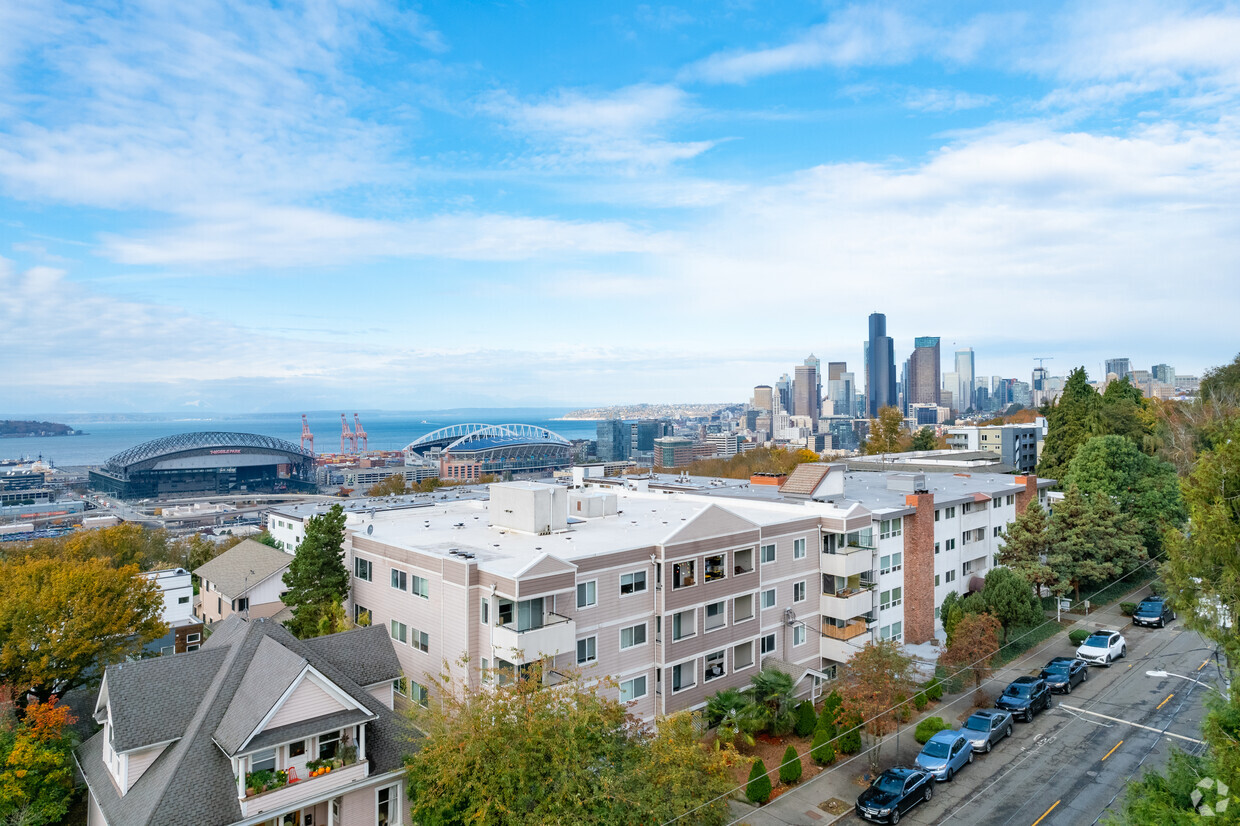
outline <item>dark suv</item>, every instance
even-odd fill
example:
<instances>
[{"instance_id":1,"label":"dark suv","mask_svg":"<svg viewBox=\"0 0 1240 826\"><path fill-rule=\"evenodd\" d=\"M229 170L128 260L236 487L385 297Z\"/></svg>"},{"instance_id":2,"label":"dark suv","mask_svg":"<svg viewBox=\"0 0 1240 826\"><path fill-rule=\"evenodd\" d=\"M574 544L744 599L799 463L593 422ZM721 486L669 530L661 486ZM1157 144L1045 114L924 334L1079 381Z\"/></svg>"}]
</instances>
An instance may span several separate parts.
<instances>
[{"instance_id":1,"label":"dark suv","mask_svg":"<svg viewBox=\"0 0 1240 826\"><path fill-rule=\"evenodd\" d=\"M1035 713L1052 707L1051 691L1045 681L1041 677L1023 676L1013 681L996 701L996 707L1011 712L1013 716L1022 719L1026 722L1031 722Z\"/></svg>"},{"instance_id":2,"label":"dark suv","mask_svg":"<svg viewBox=\"0 0 1240 826\"><path fill-rule=\"evenodd\" d=\"M1168 622L1176 619L1176 614L1165 601L1162 597L1153 596L1145 599L1136 608L1133 615L1133 624L1137 625L1163 628Z\"/></svg>"}]
</instances>

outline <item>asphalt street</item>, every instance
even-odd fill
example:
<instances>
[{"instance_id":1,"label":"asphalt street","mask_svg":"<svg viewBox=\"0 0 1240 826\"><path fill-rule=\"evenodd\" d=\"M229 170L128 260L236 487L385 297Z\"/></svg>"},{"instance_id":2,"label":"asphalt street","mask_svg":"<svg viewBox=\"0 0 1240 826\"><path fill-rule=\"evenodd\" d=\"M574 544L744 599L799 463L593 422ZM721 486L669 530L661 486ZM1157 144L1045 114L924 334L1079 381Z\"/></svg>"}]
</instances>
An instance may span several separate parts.
<instances>
[{"instance_id":1,"label":"asphalt street","mask_svg":"<svg viewBox=\"0 0 1240 826\"><path fill-rule=\"evenodd\" d=\"M1209 644L1176 621L1164 629L1145 629L1127 625L1121 629L1128 643L1128 656L1109 667L1091 667L1088 681L1075 687L1070 695L1055 694L1053 708L1038 715L1032 723L1017 722L1015 734L996 745L990 754L980 754L949 783L937 783L932 801L918 805L900 822L915 824L974 824L1026 826L1079 826L1096 822L1116 799L1129 779L1165 765L1172 748L1198 752L1204 698L1217 678ZM985 687L994 697L1008 681L1028 671L1006 669ZM906 735L899 751L900 763L911 764L918 748ZM1063 653L1058 645L1037 664ZM840 822L851 825L863 822L853 814ZM1147 676L1149 670L1169 672L1164 678ZM956 715L943 718L958 728Z\"/></svg>"}]
</instances>

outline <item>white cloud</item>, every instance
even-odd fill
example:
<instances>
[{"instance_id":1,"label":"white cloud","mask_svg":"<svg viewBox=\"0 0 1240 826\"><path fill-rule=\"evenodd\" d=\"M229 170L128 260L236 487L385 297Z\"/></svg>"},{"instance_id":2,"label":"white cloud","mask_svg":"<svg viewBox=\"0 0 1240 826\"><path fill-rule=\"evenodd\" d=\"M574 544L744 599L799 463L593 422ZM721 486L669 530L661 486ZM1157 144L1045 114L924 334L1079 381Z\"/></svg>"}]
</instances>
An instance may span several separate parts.
<instances>
[{"instance_id":1,"label":"white cloud","mask_svg":"<svg viewBox=\"0 0 1240 826\"><path fill-rule=\"evenodd\" d=\"M905 100L905 105L916 110L930 112L953 112L984 107L993 104L996 100L995 96L975 94L959 90L945 89L916 89L909 92Z\"/></svg>"},{"instance_id":2,"label":"white cloud","mask_svg":"<svg viewBox=\"0 0 1240 826\"><path fill-rule=\"evenodd\" d=\"M663 137L663 132L677 121L684 120L694 112L686 92L674 86L637 85L600 95L591 95L579 90L562 90L551 96L537 101L522 101L505 92L493 92L479 103L482 111L505 121L511 128L539 148L536 163L557 167L590 164L616 165L634 170L661 169L683 160L691 159L711 148L715 141L676 142Z\"/></svg>"}]
</instances>

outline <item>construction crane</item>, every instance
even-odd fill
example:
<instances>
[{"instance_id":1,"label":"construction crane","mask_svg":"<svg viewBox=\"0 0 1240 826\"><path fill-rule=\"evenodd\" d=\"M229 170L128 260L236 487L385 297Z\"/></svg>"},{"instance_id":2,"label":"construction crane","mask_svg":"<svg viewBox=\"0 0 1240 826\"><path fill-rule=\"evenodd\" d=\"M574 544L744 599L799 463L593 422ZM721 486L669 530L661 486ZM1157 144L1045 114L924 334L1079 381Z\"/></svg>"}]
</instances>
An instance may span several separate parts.
<instances>
[{"instance_id":1,"label":"construction crane","mask_svg":"<svg viewBox=\"0 0 1240 826\"><path fill-rule=\"evenodd\" d=\"M357 413L355 411L354 418L355 424L354 441L355 451L359 440L361 444L361 451L366 452L368 448L367 434L364 429Z\"/></svg>"},{"instance_id":2,"label":"construction crane","mask_svg":"<svg viewBox=\"0 0 1240 826\"><path fill-rule=\"evenodd\" d=\"M350 453L355 453L357 443L356 436L350 429L346 418L346 414L342 413L341 416L342 427L340 449L341 454ZM346 450L346 443L350 446L350 450Z\"/></svg>"},{"instance_id":3,"label":"construction crane","mask_svg":"<svg viewBox=\"0 0 1240 826\"><path fill-rule=\"evenodd\" d=\"M304 451L308 448L311 453L315 452L313 446L314 438L309 428L306 414L301 414L302 423L301 446Z\"/></svg>"},{"instance_id":4,"label":"construction crane","mask_svg":"<svg viewBox=\"0 0 1240 826\"><path fill-rule=\"evenodd\" d=\"M1053 360L1053 357L1035 357L1032 359L1039 362L1039 368L1043 368L1043 362L1047 360Z\"/></svg>"}]
</instances>

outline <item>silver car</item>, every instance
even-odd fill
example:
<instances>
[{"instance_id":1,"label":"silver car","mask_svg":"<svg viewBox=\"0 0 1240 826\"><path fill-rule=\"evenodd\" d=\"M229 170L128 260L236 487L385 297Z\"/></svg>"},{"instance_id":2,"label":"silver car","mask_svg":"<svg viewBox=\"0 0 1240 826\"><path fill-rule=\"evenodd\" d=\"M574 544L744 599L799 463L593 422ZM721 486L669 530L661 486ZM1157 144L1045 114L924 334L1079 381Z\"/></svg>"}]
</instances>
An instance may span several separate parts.
<instances>
[{"instance_id":1,"label":"silver car","mask_svg":"<svg viewBox=\"0 0 1240 826\"><path fill-rule=\"evenodd\" d=\"M975 712L966 720L960 732L967 738L975 752L989 753L994 744L1013 733L1013 718L1010 712L1000 709L983 709Z\"/></svg>"}]
</instances>

